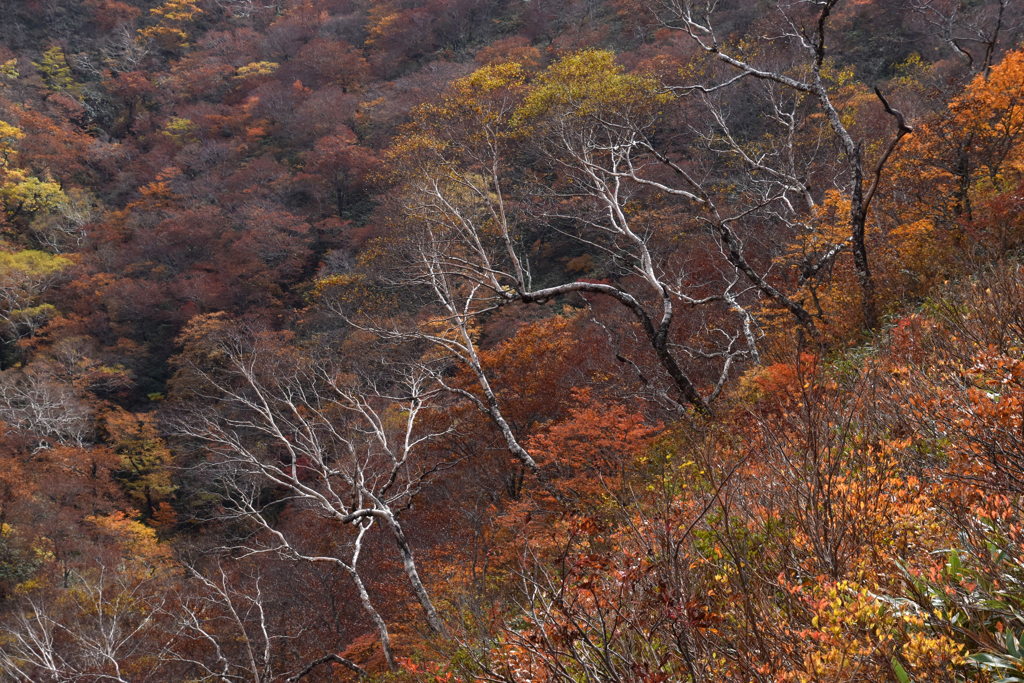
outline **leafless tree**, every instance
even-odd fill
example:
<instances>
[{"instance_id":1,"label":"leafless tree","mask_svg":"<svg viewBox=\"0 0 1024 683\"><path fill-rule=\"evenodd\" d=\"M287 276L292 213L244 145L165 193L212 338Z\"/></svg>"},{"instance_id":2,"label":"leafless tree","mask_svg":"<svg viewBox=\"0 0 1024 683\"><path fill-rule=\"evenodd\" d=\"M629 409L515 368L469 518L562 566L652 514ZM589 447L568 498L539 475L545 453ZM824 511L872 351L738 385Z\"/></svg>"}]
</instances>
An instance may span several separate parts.
<instances>
[{"instance_id":1,"label":"leafless tree","mask_svg":"<svg viewBox=\"0 0 1024 683\"><path fill-rule=\"evenodd\" d=\"M207 407L187 413L177 422L177 432L203 445L210 457L205 469L224 497L223 516L252 524L258 532L232 549L243 554L274 553L291 559L337 566L350 577L363 607L377 631L389 665L395 665L387 624L376 608L359 567L368 533L379 523L396 544L409 585L419 603L431 631L444 633L444 625L423 583L401 517L428 480L450 464L427 456L431 443L447 432L430 428L422 419L440 393L430 374L417 367L393 368L396 374L386 385L340 375L327 362L308 362L291 357L285 359L239 335L227 335L217 346L223 364L216 372L193 365L188 369ZM336 551L323 550L316 542L278 524L277 512L282 506L321 521Z\"/></svg>"},{"instance_id":2,"label":"leafless tree","mask_svg":"<svg viewBox=\"0 0 1024 683\"><path fill-rule=\"evenodd\" d=\"M281 2L261 2L258 0L217 0L217 5L236 18L247 21L251 19L262 12L273 12L275 15L281 12Z\"/></svg>"},{"instance_id":3,"label":"leafless tree","mask_svg":"<svg viewBox=\"0 0 1024 683\"><path fill-rule=\"evenodd\" d=\"M51 375L44 366L30 366L26 368L13 368L0 373L0 420L32 437L38 450L59 444L80 447L90 442L92 435L92 412L70 386Z\"/></svg>"},{"instance_id":4,"label":"leafless tree","mask_svg":"<svg viewBox=\"0 0 1024 683\"><path fill-rule=\"evenodd\" d=\"M197 562L191 559L181 560L187 574L166 608L168 643L159 656L172 670L189 671L190 675L223 682L246 681L257 683L285 680L299 680L321 664L332 662L340 664L362 676L366 671L346 658L335 655L295 667L284 657L287 644L303 637L304 633L290 624L286 631L278 617L272 590L266 589L259 569L244 562L216 558L209 562Z\"/></svg>"},{"instance_id":5,"label":"leafless tree","mask_svg":"<svg viewBox=\"0 0 1024 683\"><path fill-rule=\"evenodd\" d=\"M753 286L735 266L727 263L722 273L699 281L671 239L634 217L630 205L643 191L671 189L639 176L640 156L651 156L648 136L657 116L653 93L639 91L636 103L620 102L581 114L587 102L563 102L527 125L516 121L518 101L514 94L497 100L488 92L483 114L474 113L457 121L428 121L423 125L441 144L423 149L410 168L403 196L403 210L408 220L405 281L432 293L441 317L458 330L467 330L491 310L510 303L539 303L572 295L610 298L630 314L675 390L676 402L706 412L739 361L757 358L758 325L749 308L752 291L758 287L784 299L783 294L761 279ZM565 238L607 263L615 280L566 277L530 255L529 239L545 233ZM528 129L528 150L537 165L558 176L554 187L540 179L526 177L511 160L523 151L511 148L510 131L516 127ZM491 393L478 365L470 335L459 331L460 341L434 339L473 369L487 403ZM680 339L680 316L683 309L714 309L707 325L689 339ZM709 389L699 387L688 362L717 367ZM491 404L486 409L504 434L508 434ZM507 436L512 452L534 469ZM689 191L673 190L696 202L701 199Z\"/></svg>"},{"instance_id":6,"label":"leafless tree","mask_svg":"<svg viewBox=\"0 0 1024 683\"><path fill-rule=\"evenodd\" d=\"M95 209L93 204L95 200L84 192L72 189L67 191L67 200L58 204L52 212L41 213L35 217L29 225L29 230L34 240L46 250L57 254L75 251L82 246L86 237L86 226L94 217Z\"/></svg>"},{"instance_id":7,"label":"leafless tree","mask_svg":"<svg viewBox=\"0 0 1024 683\"><path fill-rule=\"evenodd\" d=\"M163 645L160 622L166 596L158 575L142 579L121 567L99 567L94 570L71 573L59 595L29 595L23 598L10 619L0 626L0 673L26 683L80 681L112 681L120 683L142 680L158 680L157 666L141 678L132 663L156 655Z\"/></svg>"},{"instance_id":8,"label":"leafless tree","mask_svg":"<svg viewBox=\"0 0 1024 683\"><path fill-rule=\"evenodd\" d=\"M725 38L715 30L716 1L656 0L654 7L665 26L681 31L704 53L728 69L727 75L717 81L683 86L679 89L709 101L707 96L751 80L767 83L773 117L785 129L794 130L797 114L823 116L830 136L825 148L838 151L841 171L833 179L821 178L829 184L817 190L818 196L829 187L839 190L849 202L849 238L826 247L816 260L810 260L802 267L804 279L816 276L842 251L850 249L860 285L863 323L870 328L876 324L878 316L875 287L865 235L871 208L887 164L903 137L912 131L903 114L893 107L877 87L875 93L882 107L895 123L896 132L872 155L866 154L868 140L856 138L845 118L829 76L829 21L842 0L780 0L774 4L779 19L777 35L763 37L765 46L775 42L789 48L797 60L782 67L728 46ZM747 166L747 172L776 187L765 197L775 196L775 203L791 208L791 196L813 204L814 198L806 176L794 173L795 166L788 162L789 155L754 155L743 151L723 116L715 115L723 132L717 136L730 154L736 155ZM778 108L775 93L788 92L806 98L807 105L802 110ZM680 173L686 191L700 196L701 183ZM799 220L800 212L792 211L790 220ZM792 151L791 138L781 138ZM723 233L723 244L733 241Z\"/></svg>"},{"instance_id":9,"label":"leafless tree","mask_svg":"<svg viewBox=\"0 0 1024 683\"><path fill-rule=\"evenodd\" d=\"M949 48L966 62L969 73L987 75L999 53L1001 45L1012 46L1021 27L1019 3L1014 0L996 0L978 3L971 3L960 0L910 0L910 7L923 18Z\"/></svg>"},{"instance_id":10,"label":"leafless tree","mask_svg":"<svg viewBox=\"0 0 1024 683\"><path fill-rule=\"evenodd\" d=\"M151 50L144 40L140 39L134 27L129 24L124 24L112 31L102 49L103 60L106 65L119 71L128 72L139 69L150 54Z\"/></svg>"},{"instance_id":11,"label":"leafless tree","mask_svg":"<svg viewBox=\"0 0 1024 683\"><path fill-rule=\"evenodd\" d=\"M203 676L222 681L243 680L256 683L278 679L279 675L273 666L278 642L289 637L276 634L268 618L266 599L259 576L246 578L245 585L219 562L204 571L186 563L189 580L183 586L181 600L168 610L168 616L176 626L175 640L161 657L177 664L183 664L202 672ZM194 651L197 643L200 651Z\"/></svg>"}]
</instances>

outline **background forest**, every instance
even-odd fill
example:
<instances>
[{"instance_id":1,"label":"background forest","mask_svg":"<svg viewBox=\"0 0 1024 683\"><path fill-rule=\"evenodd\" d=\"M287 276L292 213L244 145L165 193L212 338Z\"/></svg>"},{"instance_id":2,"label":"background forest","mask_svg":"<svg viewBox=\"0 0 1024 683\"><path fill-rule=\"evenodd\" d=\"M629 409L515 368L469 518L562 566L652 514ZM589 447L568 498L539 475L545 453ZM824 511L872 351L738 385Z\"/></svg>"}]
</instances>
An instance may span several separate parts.
<instances>
[{"instance_id":1,"label":"background forest","mask_svg":"<svg viewBox=\"0 0 1024 683\"><path fill-rule=\"evenodd\" d=\"M988 681L1024 681L1024 50L1024 5L1004 0L0 0L0 680L23 681Z\"/></svg>"}]
</instances>

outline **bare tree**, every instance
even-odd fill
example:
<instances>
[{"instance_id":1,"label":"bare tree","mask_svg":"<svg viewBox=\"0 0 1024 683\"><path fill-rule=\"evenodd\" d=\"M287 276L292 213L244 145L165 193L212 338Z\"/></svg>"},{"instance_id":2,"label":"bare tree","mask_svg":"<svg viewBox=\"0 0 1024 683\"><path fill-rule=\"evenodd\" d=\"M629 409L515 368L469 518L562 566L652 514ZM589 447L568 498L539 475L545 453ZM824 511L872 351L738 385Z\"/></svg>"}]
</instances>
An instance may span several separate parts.
<instances>
[{"instance_id":1,"label":"bare tree","mask_svg":"<svg viewBox=\"0 0 1024 683\"><path fill-rule=\"evenodd\" d=\"M291 559L337 566L351 578L364 610L376 628L389 665L395 666L388 626L374 604L359 566L368 534L377 523L384 528L396 545L408 583L432 632L444 633L444 625L423 583L401 517L428 480L451 464L428 456L430 444L447 432L423 425L422 417L440 393L429 373L418 367L391 368L396 373L388 382L355 381L324 362L310 362L278 353L239 334L227 334L216 344L222 365L215 371L192 365L187 369L207 407L187 413L177 423L177 432L203 445L210 457L205 470L225 498L221 516L251 523L258 533L233 547L244 554L274 553ZM337 550L323 550L315 541L278 524L278 514L283 506L332 530L329 545Z\"/></svg>"},{"instance_id":2,"label":"bare tree","mask_svg":"<svg viewBox=\"0 0 1024 683\"><path fill-rule=\"evenodd\" d=\"M216 558L211 562L201 564L188 559L182 560L188 576L177 591L176 599L166 610L170 642L160 656L172 667L200 676L205 680L229 681L249 681L255 683L285 680L299 680L320 665L330 662L338 663L358 674L365 675L365 670L349 660L335 654L298 666L286 663L286 645L304 637L304 633L292 624L282 624L272 590L266 588L258 566L252 567L247 563Z\"/></svg>"},{"instance_id":3,"label":"bare tree","mask_svg":"<svg viewBox=\"0 0 1024 683\"><path fill-rule=\"evenodd\" d=\"M13 368L0 373L0 420L32 436L37 450L51 447L58 444L80 447L90 443L92 435L92 412L70 386L51 376L46 367L41 365L24 368Z\"/></svg>"},{"instance_id":4,"label":"bare tree","mask_svg":"<svg viewBox=\"0 0 1024 683\"><path fill-rule=\"evenodd\" d=\"M150 54L151 50L144 40L140 39L134 27L129 24L123 24L110 33L101 49L104 64L119 71L128 72L139 69Z\"/></svg>"},{"instance_id":5,"label":"bare tree","mask_svg":"<svg viewBox=\"0 0 1024 683\"><path fill-rule=\"evenodd\" d=\"M887 164L903 137L913 131L904 117L876 87L875 93L883 109L894 120L896 131L871 158L865 151L868 140L855 137L835 98L828 72L831 67L828 41L830 19L842 0L816 0L812 2L781 0L776 2L778 35L764 36L764 44L775 43L785 46L796 59L784 67L759 63L763 58L747 57L740 50L725 46L725 37L717 34L714 19L717 1L697 2L690 0L658 0L653 5L664 24L687 35L699 49L730 70L728 76L716 82L682 86L682 90L702 97L753 80L772 85L768 92L786 91L805 96L810 108L782 110L773 105L774 117L792 130L796 114L824 116L830 137L827 148L838 150L842 170L828 185L840 191L849 202L849 238L827 247L817 260L803 264L803 278L818 275L842 250L850 249L861 290L861 311L865 327L875 326L878 316L875 282L871 270L866 237L866 230L871 208ZM789 207L789 195L795 195L807 202L814 202L807 178L793 173L793 165L780 165L771 156L746 154L737 143L724 118L718 115L717 120L724 132L720 137L730 153L739 155L751 173L773 181L778 188L777 201ZM687 191L697 194L700 184L681 174ZM799 212L792 212L793 220L799 220ZM733 241L723 234L723 244Z\"/></svg>"},{"instance_id":6,"label":"bare tree","mask_svg":"<svg viewBox=\"0 0 1024 683\"><path fill-rule=\"evenodd\" d=\"M141 678L137 663L156 656L163 646L161 621L166 595L158 573L142 579L121 567L106 567L102 565L91 570L71 573L66 579L68 586L57 595L26 595L9 620L0 626L0 673L25 683L79 681L112 681L120 683L142 680L157 680L158 669L153 667Z\"/></svg>"},{"instance_id":7,"label":"bare tree","mask_svg":"<svg viewBox=\"0 0 1024 683\"><path fill-rule=\"evenodd\" d=\"M204 676L222 681L243 680L257 683L279 679L274 660L278 642L292 636L284 636L276 634L268 617L268 610L260 576L248 577L245 584L226 570L222 563L216 562L214 566L204 571L186 563L190 581L184 584L180 602L167 612L176 625L175 641L162 656L169 661L196 669ZM200 652L196 653L193 646L199 644ZM204 657L203 649L209 650Z\"/></svg>"},{"instance_id":8,"label":"bare tree","mask_svg":"<svg viewBox=\"0 0 1024 683\"><path fill-rule=\"evenodd\" d=\"M83 191L72 189L66 192L67 199L57 204L52 211L38 213L29 224L29 230L34 240L43 248L50 252L58 254L76 251L86 241L86 227L95 217L95 199Z\"/></svg>"},{"instance_id":9,"label":"bare tree","mask_svg":"<svg viewBox=\"0 0 1024 683\"><path fill-rule=\"evenodd\" d=\"M493 76L485 73L458 83L448 102L436 111L428 110L411 141L429 136L438 143L422 145L401 162L408 166L402 206L407 220L406 283L434 293L440 316L461 330L497 307L511 303L535 304L570 295L608 297L629 313L675 390L677 405L690 405L705 414L739 361L757 358L758 327L749 309L753 287L733 264L710 276L695 272L674 243L682 234L668 235L633 217L632 206L642 193L670 189L639 176L640 155L651 155L648 140L662 103L655 82L623 73L607 53L583 53L553 66L524 99L518 76L499 73L492 77L508 79L504 90L479 82ZM610 278L570 278L530 255L529 240L544 236L568 239L606 264ZM680 310L709 309L706 326L682 340ZM465 339L456 350L448 339L444 344L474 370L486 398L486 380L474 366L473 351ZM707 390L688 364L715 368ZM578 76L581 94L563 98L560 87ZM523 171L524 162L549 175L542 178ZM782 298L782 293L760 280L760 288ZM692 201L702 201L692 192L675 190ZM461 107L465 100L475 101L479 108ZM492 407L487 410L505 433Z\"/></svg>"},{"instance_id":10,"label":"bare tree","mask_svg":"<svg viewBox=\"0 0 1024 683\"><path fill-rule=\"evenodd\" d=\"M970 74L982 74L987 75L999 53L1001 45L1012 46L1021 25L1019 4L1013 0L997 0L979 3L969 3L962 0L910 0L911 9L921 16L951 50L965 61Z\"/></svg>"}]
</instances>

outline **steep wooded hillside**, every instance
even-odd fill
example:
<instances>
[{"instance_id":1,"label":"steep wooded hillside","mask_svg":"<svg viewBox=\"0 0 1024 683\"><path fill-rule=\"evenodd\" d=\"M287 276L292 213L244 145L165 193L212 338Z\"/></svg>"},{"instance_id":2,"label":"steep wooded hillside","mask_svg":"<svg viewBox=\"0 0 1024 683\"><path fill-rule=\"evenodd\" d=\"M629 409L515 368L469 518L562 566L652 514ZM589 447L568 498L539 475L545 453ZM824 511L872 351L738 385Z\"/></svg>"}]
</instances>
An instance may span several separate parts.
<instances>
[{"instance_id":1,"label":"steep wooded hillside","mask_svg":"<svg viewBox=\"0 0 1024 683\"><path fill-rule=\"evenodd\" d=\"M0 679L15 681L1024 681L1024 511L1024 7L1016 0L776 0L706 3L687 0L6 0L0 23Z\"/></svg>"}]
</instances>

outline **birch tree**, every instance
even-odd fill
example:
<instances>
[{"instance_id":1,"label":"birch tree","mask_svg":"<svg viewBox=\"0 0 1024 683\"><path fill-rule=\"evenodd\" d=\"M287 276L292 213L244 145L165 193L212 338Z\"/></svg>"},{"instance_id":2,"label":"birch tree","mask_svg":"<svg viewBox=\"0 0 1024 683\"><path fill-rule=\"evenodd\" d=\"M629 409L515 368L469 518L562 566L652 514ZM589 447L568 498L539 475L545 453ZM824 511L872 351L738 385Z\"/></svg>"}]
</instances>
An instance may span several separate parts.
<instances>
[{"instance_id":1,"label":"birch tree","mask_svg":"<svg viewBox=\"0 0 1024 683\"><path fill-rule=\"evenodd\" d=\"M217 517L245 523L253 533L225 550L248 555L271 553L298 561L335 566L348 575L365 612L377 632L389 666L396 667L388 625L375 604L361 566L369 533L381 527L395 545L408 585L421 608L426 624L433 632L444 633L445 626L426 588L401 516L432 477L451 465L430 450L447 429L433 427L423 417L436 405L440 392L429 372L417 367L390 367L388 376L376 379L345 374L326 360L309 360L287 349L275 348L267 334L248 337L244 331L220 329L207 348L207 366L195 359L183 361L177 381L188 381L192 404L203 404L201 409L187 411L177 420L176 431L203 448L207 461L200 465L223 499ZM283 511L316 526L319 533L313 536L279 522Z\"/></svg>"},{"instance_id":2,"label":"birch tree","mask_svg":"<svg viewBox=\"0 0 1024 683\"><path fill-rule=\"evenodd\" d=\"M686 231L669 234L635 216L638 195L654 185L637 175L641 157L650 150L646 140L668 97L651 78L627 74L607 52L589 51L562 59L530 83L519 65L505 64L485 68L456 83L447 99L418 113L417 126L392 149L392 159L409 171L402 186L410 268L417 272L451 321L455 312L467 323L509 303L535 304L570 295L608 297L629 313L674 389L677 403L706 413L738 362L756 357L757 324L748 308L753 284L734 266L708 279L691 271L686 257L670 245ZM605 277L568 277L530 253L530 243L539 239L563 239L604 262ZM707 309L709 323L688 339L679 338L681 309ZM687 361L716 366L709 383L696 379ZM461 307L451 301L455 291L463 291Z\"/></svg>"},{"instance_id":3,"label":"birch tree","mask_svg":"<svg viewBox=\"0 0 1024 683\"><path fill-rule=\"evenodd\" d=\"M812 205L828 189L836 189L848 203L848 238L826 246L818 258L803 264L803 278L818 276L842 251L850 250L860 287L862 323L869 328L876 325L878 318L876 284L871 268L866 234L870 214L888 162L904 137L913 131L901 112L894 108L878 88L873 89L879 104L892 121L893 133L882 143L856 134L851 124L849 108L844 109L835 91L834 74L839 65L835 64L829 49L830 23L843 4L842 0L780 1L773 3L778 32L745 49L733 45L716 28L717 1L657 0L652 4L665 26L683 33L699 50L724 67L725 73L720 79L681 85L678 90L699 97L737 87L745 81L758 81L771 87L766 88L774 117L791 130L813 118L823 117L827 125L821 128L820 152L831 155L823 171L812 176L793 174L793 165L780 165L769 156L746 153L723 116L717 116L728 153L737 155L747 168L747 174L775 179L782 193L780 198L787 209L792 205L788 197L796 194ZM777 108L773 92L795 94L804 104L788 111ZM765 59L761 48L772 44L782 46L784 54L776 60ZM684 188L694 188L693 179L684 177ZM789 140L784 139L789 152L796 152ZM825 183L812 191L810 182ZM800 212L794 211L789 214L799 221Z\"/></svg>"}]
</instances>

